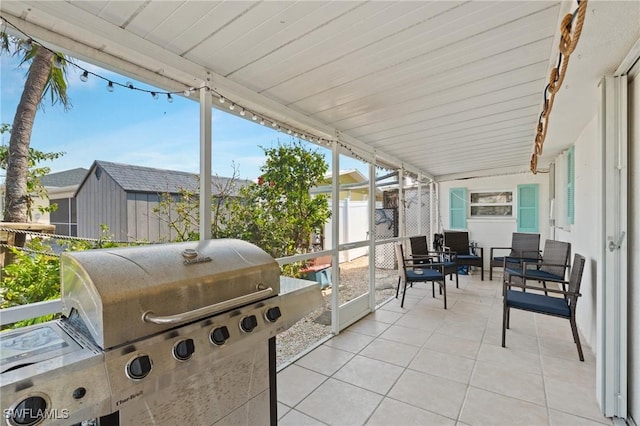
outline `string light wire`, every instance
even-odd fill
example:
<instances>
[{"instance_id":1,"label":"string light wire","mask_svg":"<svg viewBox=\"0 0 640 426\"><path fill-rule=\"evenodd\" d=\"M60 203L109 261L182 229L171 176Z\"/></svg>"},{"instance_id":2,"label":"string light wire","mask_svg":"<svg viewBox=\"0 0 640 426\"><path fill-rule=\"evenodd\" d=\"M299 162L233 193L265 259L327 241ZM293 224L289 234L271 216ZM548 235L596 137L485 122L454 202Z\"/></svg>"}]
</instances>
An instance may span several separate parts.
<instances>
[{"instance_id":1,"label":"string light wire","mask_svg":"<svg viewBox=\"0 0 640 426\"><path fill-rule=\"evenodd\" d=\"M0 15L1 24L10 26L22 35L25 40L21 42L21 48L28 50L36 46L47 50L54 54L54 60L58 63L64 60L67 64L83 72L79 77L82 82L88 82L89 75L107 82L107 91L114 92L116 87L120 87L149 94L154 99L158 99L162 95L166 96L168 102L173 103L173 95L181 95L189 97L201 88L191 87L176 91L162 91L146 89L135 86L129 81L121 83L86 69L72 60L63 57L58 53L50 49L34 39L15 25ZM240 116L250 115L252 121L256 121L263 125L268 121L274 129L301 139L323 146L330 147L334 139L321 138L309 135L294 127L252 110L235 101L229 100L215 89L208 86L202 87L210 92L212 97L217 98L220 104L230 101L229 110L233 111L238 107ZM355 152L350 146L335 138L338 146L350 156L364 162L368 162L368 160Z\"/></svg>"}]
</instances>

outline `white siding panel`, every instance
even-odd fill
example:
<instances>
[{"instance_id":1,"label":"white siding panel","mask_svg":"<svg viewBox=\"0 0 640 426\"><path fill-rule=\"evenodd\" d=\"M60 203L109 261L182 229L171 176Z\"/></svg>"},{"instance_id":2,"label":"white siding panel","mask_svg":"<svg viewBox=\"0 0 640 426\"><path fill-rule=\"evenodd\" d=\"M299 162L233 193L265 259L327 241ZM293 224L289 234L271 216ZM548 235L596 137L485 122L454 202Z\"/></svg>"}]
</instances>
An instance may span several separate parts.
<instances>
[{"instance_id":1,"label":"white siding panel","mask_svg":"<svg viewBox=\"0 0 640 426\"><path fill-rule=\"evenodd\" d=\"M474 120L483 120L489 117L498 115L503 119L503 114L516 111L521 108L525 108L538 107L540 96L539 94L530 94L523 97L511 100L506 100L483 106L478 108L458 110L454 109L447 109L407 114L407 115L381 123L374 122L370 124L351 131L350 134L356 134L364 139L377 139L392 136L393 133L410 129L414 126L418 126L422 129L429 128L433 126L441 126Z\"/></svg>"},{"instance_id":2,"label":"white siding panel","mask_svg":"<svg viewBox=\"0 0 640 426\"><path fill-rule=\"evenodd\" d=\"M173 13L160 25L155 28L146 38L151 41L181 55L184 50L191 48L196 43L216 30L219 26L223 25L237 13L241 10L245 9L249 6L242 2L231 2L225 7L220 8L218 2L189 2L188 6L186 5L178 9ZM181 24L183 22L191 22L189 28L185 29ZM232 9L231 13L227 14L222 11ZM161 5L165 2L158 2Z\"/></svg>"},{"instance_id":3,"label":"white siding panel","mask_svg":"<svg viewBox=\"0 0 640 426\"><path fill-rule=\"evenodd\" d=\"M354 49L354 40L362 30L359 26L368 21L369 17L375 16L386 10L387 6L380 2L335 2L333 6L339 8L343 11L334 18L323 15L324 22L319 22L314 26L316 30L304 35L301 43L291 43L275 51L271 54L232 74L233 81L250 82L255 80L259 87L271 87L287 79L291 78L339 57L343 57ZM357 40L361 46L367 40ZM258 69L265 70L260 73Z\"/></svg>"},{"instance_id":4,"label":"white siding panel","mask_svg":"<svg viewBox=\"0 0 640 426\"><path fill-rule=\"evenodd\" d=\"M490 57L496 65L496 70L500 69L500 55L541 40L546 40L546 52L538 54L527 49L519 49L518 62L523 64L530 63L531 59L541 60L548 59L548 51L552 40L548 35L548 27L544 25L555 19L558 10L548 9L533 17L529 17L526 24L518 21L502 26L495 27L500 19L488 13L494 19L481 19L473 14L463 16L464 23L449 23L460 30L444 37L441 30L429 24L420 27L410 28L394 37L382 40L343 58L338 62L332 61L294 77L270 88L266 93L281 98L299 100L316 93L321 93L334 87L361 78L379 74L392 79L404 69L419 66L423 71L423 78L430 75L466 66L471 63ZM477 30L477 36L469 39L469 31ZM317 82L314 86L304 82L309 79ZM415 39L411 38L411 32L416 32ZM361 63L366 63L367 67L362 67ZM418 85L422 79L416 79Z\"/></svg>"},{"instance_id":5,"label":"white siding panel","mask_svg":"<svg viewBox=\"0 0 640 426\"><path fill-rule=\"evenodd\" d=\"M291 44L295 44L301 38L325 22L330 21L352 7L346 2L335 3L327 2L298 2L270 19L263 25L248 30L246 35L235 40L229 47L229 51L216 51L210 53L218 55L224 59L220 65L222 72L226 74L259 60Z\"/></svg>"},{"instance_id":6,"label":"white siding panel","mask_svg":"<svg viewBox=\"0 0 640 426\"><path fill-rule=\"evenodd\" d=\"M106 5L100 12L99 16L111 22L115 25L119 27L123 26L139 9L144 8L144 3L139 1L109 1Z\"/></svg>"},{"instance_id":7,"label":"white siding panel","mask_svg":"<svg viewBox=\"0 0 640 426\"><path fill-rule=\"evenodd\" d=\"M149 2L141 12L128 24L126 28L136 34L143 38L145 38L151 34L174 14L183 5L179 2L173 2L165 1L163 2ZM213 7L213 6L211 1L209 7Z\"/></svg>"},{"instance_id":8,"label":"white siding panel","mask_svg":"<svg viewBox=\"0 0 640 426\"><path fill-rule=\"evenodd\" d=\"M344 85L337 86L326 92L306 98L289 106L305 110L318 111L312 116L331 122L365 113L378 104L378 108L390 106L398 107L396 99L401 100L415 99L424 96L443 96L449 92L452 97L461 92L469 97L481 93L491 87L501 87L510 86L538 78L546 72L547 60L542 60L523 66L513 62L507 57L515 57L516 52L505 53L505 64L500 67L501 72L496 73L496 65L488 58L460 68L438 73L431 73L427 76L423 67L418 67L412 72L395 73L392 79L385 75L381 76L373 75L368 80L358 79ZM420 84L415 83L417 78Z\"/></svg>"}]
</instances>

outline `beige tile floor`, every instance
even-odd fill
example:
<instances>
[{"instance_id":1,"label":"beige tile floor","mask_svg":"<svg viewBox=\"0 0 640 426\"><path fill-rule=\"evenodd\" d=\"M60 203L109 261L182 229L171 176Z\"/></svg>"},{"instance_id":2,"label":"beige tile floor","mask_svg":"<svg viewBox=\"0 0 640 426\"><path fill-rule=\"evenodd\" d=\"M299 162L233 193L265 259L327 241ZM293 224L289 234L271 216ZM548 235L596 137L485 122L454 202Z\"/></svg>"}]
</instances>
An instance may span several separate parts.
<instances>
[{"instance_id":1,"label":"beige tile floor","mask_svg":"<svg viewBox=\"0 0 640 426\"><path fill-rule=\"evenodd\" d=\"M430 285L420 284L408 289L404 309L397 298L392 300L339 335L327 341L278 373L278 416L280 425L585 425L612 424L611 420L601 416L595 397L595 359L591 349L583 343L585 362L580 362L567 320L515 310L511 311L511 329L507 331L507 348L501 348L502 299L500 276L483 281L476 274L460 277L460 290L447 280L448 309L444 311L441 296L432 299Z\"/></svg>"}]
</instances>

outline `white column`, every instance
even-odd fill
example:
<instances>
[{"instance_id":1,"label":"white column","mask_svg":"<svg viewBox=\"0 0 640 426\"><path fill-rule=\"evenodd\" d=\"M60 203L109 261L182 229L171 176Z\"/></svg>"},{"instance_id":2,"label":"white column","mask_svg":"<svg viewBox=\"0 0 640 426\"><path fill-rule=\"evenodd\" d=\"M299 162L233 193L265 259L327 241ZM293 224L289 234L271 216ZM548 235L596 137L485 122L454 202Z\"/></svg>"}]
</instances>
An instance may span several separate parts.
<instances>
[{"instance_id":1,"label":"white column","mask_svg":"<svg viewBox=\"0 0 640 426\"><path fill-rule=\"evenodd\" d=\"M341 218L339 217L340 209L340 204L339 195L340 191L339 174L340 169L338 144L335 140L332 144L332 248L332 292L331 297L332 315L332 332L336 334L339 332L339 319L338 315L339 309L339 244L340 246L339 235Z\"/></svg>"},{"instance_id":2,"label":"white column","mask_svg":"<svg viewBox=\"0 0 640 426\"><path fill-rule=\"evenodd\" d=\"M204 240L211 239L211 209L212 187L211 182L212 170L211 166L212 152L212 98L208 88L202 87L199 92L200 98L200 200L199 211L200 215L199 232L200 240Z\"/></svg>"},{"instance_id":3,"label":"white column","mask_svg":"<svg viewBox=\"0 0 640 426\"><path fill-rule=\"evenodd\" d=\"M404 182L404 167L401 167L398 172L398 183L399 187L398 198L398 236L402 238L406 237L405 220L405 205Z\"/></svg>"},{"instance_id":4,"label":"white column","mask_svg":"<svg viewBox=\"0 0 640 426\"><path fill-rule=\"evenodd\" d=\"M417 228L418 235L423 235L422 217L423 213L422 204L422 176L420 173L417 178L418 180L418 184L417 188L418 194L417 200L418 204L418 210L417 215L418 219ZM427 235L427 241L430 239Z\"/></svg>"},{"instance_id":5,"label":"white column","mask_svg":"<svg viewBox=\"0 0 640 426\"><path fill-rule=\"evenodd\" d=\"M435 181L430 181L430 216L431 232L432 234L437 233L443 231L440 227L440 208L438 192L438 186Z\"/></svg>"},{"instance_id":6,"label":"white column","mask_svg":"<svg viewBox=\"0 0 640 426\"><path fill-rule=\"evenodd\" d=\"M372 312L375 308L376 303L375 296L375 288L376 272L375 274L376 240L375 211L376 207L376 177L375 158L372 163L369 163L369 234L369 284L369 307Z\"/></svg>"}]
</instances>

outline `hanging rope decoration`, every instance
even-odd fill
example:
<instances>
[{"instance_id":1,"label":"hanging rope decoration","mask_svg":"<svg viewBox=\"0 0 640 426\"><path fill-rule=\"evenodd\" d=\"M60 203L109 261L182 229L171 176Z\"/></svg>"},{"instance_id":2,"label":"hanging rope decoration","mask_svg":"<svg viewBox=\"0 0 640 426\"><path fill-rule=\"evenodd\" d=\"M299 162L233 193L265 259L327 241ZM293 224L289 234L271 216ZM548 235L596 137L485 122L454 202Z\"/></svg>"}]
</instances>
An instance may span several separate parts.
<instances>
[{"instance_id":1,"label":"hanging rope decoration","mask_svg":"<svg viewBox=\"0 0 640 426\"><path fill-rule=\"evenodd\" d=\"M531 158L530 169L533 174L537 174L538 157L542 154L544 142L546 138L549 122L549 118L553 105L556 94L562 85L566 72L570 56L575 49L580 37L586 13L587 5L587 0L578 0L578 6L572 14L567 14L563 19L561 23L561 36L559 46L559 53L557 65L551 71L549 81L544 90L544 98L543 109L539 117L534 144L534 151Z\"/></svg>"},{"instance_id":2,"label":"hanging rope decoration","mask_svg":"<svg viewBox=\"0 0 640 426\"><path fill-rule=\"evenodd\" d=\"M161 96L166 96L168 102L173 103L173 95L183 95L188 98L194 93L199 91L200 87L188 87L183 90L175 91L161 91L144 89L134 86L131 82L121 83L95 73L64 57L40 43L0 15L0 26L9 25L24 36L22 46L31 48L35 46L46 49L54 54L55 61L54 65L59 67L64 64L68 64L81 71L80 80L86 83L90 75L103 80L107 82L106 91L113 92L116 86L149 94L156 100ZM221 104L227 104L230 111L238 110L238 114L243 117L250 117L252 121L270 127L299 139L305 140L322 146L331 147L333 139L329 139L318 137L254 111L223 95L214 88L206 86L202 87L210 92L212 97ZM349 145L337 140L338 145L346 151L352 157L364 162L369 162L365 158L357 154ZM0 32L5 32L2 28Z\"/></svg>"}]
</instances>

